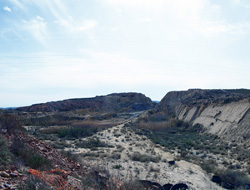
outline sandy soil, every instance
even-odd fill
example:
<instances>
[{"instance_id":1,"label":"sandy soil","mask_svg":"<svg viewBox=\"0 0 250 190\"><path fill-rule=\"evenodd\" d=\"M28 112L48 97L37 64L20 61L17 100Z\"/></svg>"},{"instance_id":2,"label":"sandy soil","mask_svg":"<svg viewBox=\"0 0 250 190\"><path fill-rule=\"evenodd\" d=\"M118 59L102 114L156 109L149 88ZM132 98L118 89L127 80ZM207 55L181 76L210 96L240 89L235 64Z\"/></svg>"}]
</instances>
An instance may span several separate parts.
<instances>
[{"instance_id":1,"label":"sandy soil","mask_svg":"<svg viewBox=\"0 0 250 190\"><path fill-rule=\"evenodd\" d=\"M68 148L65 150L70 150L81 155L84 163L106 169L113 175L122 180L137 179L155 181L163 185L167 183L175 184L181 182L186 183L192 190L217 190L224 189L209 180L211 177L198 166L182 160L180 161L176 161L174 165L170 165L168 161L175 160L175 156L168 152L158 145L156 145L146 137L135 134L130 128L124 127L124 124L119 125L98 133L89 138L98 137L103 142L111 147L100 147L94 150L78 148L69 141L73 148ZM139 155L139 161L134 161L133 155ZM142 161L147 158L152 158L152 161Z\"/></svg>"}]
</instances>

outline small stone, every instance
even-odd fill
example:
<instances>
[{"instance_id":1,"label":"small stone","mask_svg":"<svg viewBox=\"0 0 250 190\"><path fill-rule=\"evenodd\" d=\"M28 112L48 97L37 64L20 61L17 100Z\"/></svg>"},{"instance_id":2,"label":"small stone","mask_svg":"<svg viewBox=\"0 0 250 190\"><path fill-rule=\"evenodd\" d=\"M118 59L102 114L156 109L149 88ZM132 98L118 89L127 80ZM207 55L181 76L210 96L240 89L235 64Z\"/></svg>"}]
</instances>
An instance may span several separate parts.
<instances>
[{"instance_id":1,"label":"small stone","mask_svg":"<svg viewBox=\"0 0 250 190\"><path fill-rule=\"evenodd\" d=\"M11 173L10 172L10 176L13 177L17 177L18 175L19 174Z\"/></svg>"},{"instance_id":2,"label":"small stone","mask_svg":"<svg viewBox=\"0 0 250 190\"><path fill-rule=\"evenodd\" d=\"M0 183L0 187L1 189L4 188L4 184Z\"/></svg>"},{"instance_id":3,"label":"small stone","mask_svg":"<svg viewBox=\"0 0 250 190\"><path fill-rule=\"evenodd\" d=\"M17 188L17 184L13 185L12 186L10 189L12 190L16 190Z\"/></svg>"},{"instance_id":4,"label":"small stone","mask_svg":"<svg viewBox=\"0 0 250 190\"><path fill-rule=\"evenodd\" d=\"M11 176L10 175L4 171L1 171L0 174L0 176L7 178Z\"/></svg>"},{"instance_id":5,"label":"small stone","mask_svg":"<svg viewBox=\"0 0 250 190\"><path fill-rule=\"evenodd\" d=\"M4 184L5 187L11 188L11 184Z\"/></svg>"}]
</instances>

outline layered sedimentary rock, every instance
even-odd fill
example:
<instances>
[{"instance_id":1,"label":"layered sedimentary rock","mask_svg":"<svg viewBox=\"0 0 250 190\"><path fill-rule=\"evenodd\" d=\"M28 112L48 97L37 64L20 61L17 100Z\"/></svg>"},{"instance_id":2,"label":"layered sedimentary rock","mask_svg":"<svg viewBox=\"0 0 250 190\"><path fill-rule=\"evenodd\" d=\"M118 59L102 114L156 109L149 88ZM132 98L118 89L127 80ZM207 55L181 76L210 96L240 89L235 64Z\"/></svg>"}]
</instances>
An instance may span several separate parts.
<instances>
[{"instance_id":1,"label":"layered sedimentary rock","mask_svg":"<svg viewBox=\"0 0 250 190\"><path fill-rule=\"evenodd\" d=\"M219 136L228 140L236 140L242 142L250 141L250 113L249 90L209 90L191 89L193 90L174 92L170 92L163 98L158 107L158 110L164 111L170 114L174 114L176 118L184 121L192 123L192 125L201 124L205 128L206 132L218 135Z\"/></svg>"}]
</instances>

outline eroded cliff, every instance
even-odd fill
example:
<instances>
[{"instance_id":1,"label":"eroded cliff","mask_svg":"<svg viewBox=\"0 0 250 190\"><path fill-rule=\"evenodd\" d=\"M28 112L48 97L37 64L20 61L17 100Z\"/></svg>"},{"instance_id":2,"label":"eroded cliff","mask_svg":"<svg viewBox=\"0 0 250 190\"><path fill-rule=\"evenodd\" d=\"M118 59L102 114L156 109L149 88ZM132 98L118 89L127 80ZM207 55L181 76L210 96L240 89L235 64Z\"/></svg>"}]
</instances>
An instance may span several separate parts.
<instances>
[{"instance_id":1,"label":"eroded cliff","mask_svg":"<svg viewBox=\"0 0 250 190\"><path fill-rule=\"evenodd\" d=\"M248 143L250 143L250 113L249 90L210 90L193 89L186 91L170 92L163 98L158 107L158 110L164 111L170 114L174 114L176 118L188 122L192 123L192 125L201 124L204 128L207 133L211 133L219 136L222 138L227 140Z\"/></svg>"}]
</instances>

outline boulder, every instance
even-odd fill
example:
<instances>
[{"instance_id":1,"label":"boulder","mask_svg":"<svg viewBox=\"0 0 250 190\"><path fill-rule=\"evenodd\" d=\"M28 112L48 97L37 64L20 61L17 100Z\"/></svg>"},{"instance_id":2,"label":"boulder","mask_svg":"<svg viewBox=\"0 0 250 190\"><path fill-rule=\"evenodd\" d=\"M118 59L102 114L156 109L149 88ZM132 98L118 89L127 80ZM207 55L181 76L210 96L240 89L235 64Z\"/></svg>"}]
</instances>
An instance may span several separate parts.
<instances>
[{"instance_id":1,"label":"boulder","mask_svg":"<svg viewBox=\"0 0 250 190\"><path fill-rule=\"evenodd\" d=\"M250 184L246 184L245 189L250 190Z\"/></svg>"},{"instance_id":2,"label":"boulder","mask_svg":"<svg viewBox=\"0 0 250 190\"><path fill-rule=\"evenodd\" d=\"M177 183L179 184L174 184L176 185L172 186L170 190L189 190L189 188L186 184L182 183Z\"/></svg>"},{"instance_id":3,"label":"boulder","mask_svg":"<svg viewBox=\"0 0 250 190\"><path fill-rule=\"evenodd\" d=\"M218 176L214 175L213 177L212 175L211 181L218 184L219 185L221 185L221 180L220 176Z\"/></svg>"},{"instance_id":4,"label":"boulder","mask_svg":"<svg viewBox=\"0 0 250 190\"><path fill-rule=\"evenodd\" d=\"M154 190L162 190L162 186L158 183L156 182L152 182L148 180L139 180L139 181L144 188Z\"/></svg>"},{"instance_id":5,"label":"boulder","mask_svg":"<svg viewBox=\"0 0 250 190\"><path fill-rule=\"evenodd\" d=\"M173 159L172 161L168 161L169 165L175 165L175 161Z\"/></svg>"},{"instance_id":6,"label":"boulder","mask_svg":"<svg viewBox=\"0 0 250 190\"><path fill-rule=\"evenodd\" d=\"M163 190L170 190L173 185L174 184L171 184L167 183L169 184L165 184L161 187L163 187Z\"/></svg>"}]
</instances>

